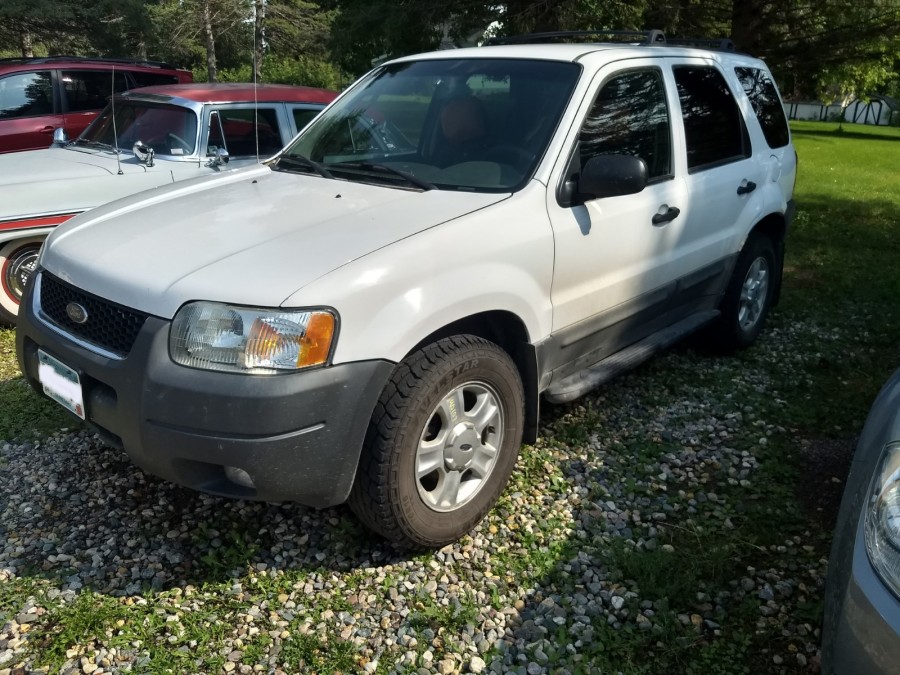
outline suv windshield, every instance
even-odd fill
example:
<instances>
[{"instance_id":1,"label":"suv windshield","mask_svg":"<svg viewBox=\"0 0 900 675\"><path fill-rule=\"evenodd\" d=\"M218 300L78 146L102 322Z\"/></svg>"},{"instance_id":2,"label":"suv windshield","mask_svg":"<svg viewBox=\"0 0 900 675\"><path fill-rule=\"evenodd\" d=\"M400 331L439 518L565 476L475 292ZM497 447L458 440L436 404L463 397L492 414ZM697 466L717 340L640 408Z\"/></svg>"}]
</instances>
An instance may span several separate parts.
<instances>
[{"instance_id":1,"label":"suv windshield","mask_svg":"<svg viewBox=\"0 0 900 675\"><path fill-rule=\"evenodd\" d=\"M193 154L196 147L198 122L197 116L192 110L178 106L137 102L115 102L115 130L111 109L109 105L74 143L81 145L99 145L128 150L138 141L153 149L157 155L183 156Z\"/></svg>"},{"instance_id":2,"label":"suv windshield","mask_svg":"<svg viewBox=\"0 0 900 675\"><path fill-rule=\"evenodd\" d=\"M394 64L376 70L322 115L287 149L274 169L322 173L322 169L337 178L419 189L430 188L506 192L521 188L534 171L570 97L581 68L573 62L486 58L434 60Z\"/></svg>"}]
</instances>

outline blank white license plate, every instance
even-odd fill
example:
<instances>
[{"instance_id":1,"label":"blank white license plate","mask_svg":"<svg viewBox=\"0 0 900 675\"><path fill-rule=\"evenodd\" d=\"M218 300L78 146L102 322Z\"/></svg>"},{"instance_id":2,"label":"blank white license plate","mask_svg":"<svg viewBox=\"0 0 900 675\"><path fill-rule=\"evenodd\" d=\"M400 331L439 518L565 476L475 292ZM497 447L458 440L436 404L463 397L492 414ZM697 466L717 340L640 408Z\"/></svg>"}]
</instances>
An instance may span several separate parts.
<instances>
[{"instance_id":1,"label":"blank white license plate","mask_svg":"<svg viewBox=\"0 0 900 675\"><path fill-rule=\"evenodd\" d=\"M82 419L85 419L85 414L82 389L78 373L57 359L38 349L39 369L38 375L45 394Z\"/></svg>"}]
</instances>

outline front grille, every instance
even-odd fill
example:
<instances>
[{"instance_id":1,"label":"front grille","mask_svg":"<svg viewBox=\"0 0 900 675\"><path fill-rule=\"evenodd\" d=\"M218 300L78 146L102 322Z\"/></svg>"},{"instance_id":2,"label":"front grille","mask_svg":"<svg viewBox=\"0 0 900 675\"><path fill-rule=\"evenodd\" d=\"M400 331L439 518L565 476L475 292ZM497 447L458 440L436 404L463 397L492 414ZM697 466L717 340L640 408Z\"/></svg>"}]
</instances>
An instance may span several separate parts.
<instances>
[{"instance_id":1,"label":"front grille","mask_svg":"<svg viewBox=\"0 0 900 675\"><path fill-rule=\"evenodd\" d=\"M126 356L130 351L148 315L133 310L77 289L65 283L46 272L42 272L40 279L40 304L43 315L67 333L115 354ZM73 302L79 304L86 310L87 320L83 323L75 323L67 314L67 306Z\"/></svg>"}]
</instances>

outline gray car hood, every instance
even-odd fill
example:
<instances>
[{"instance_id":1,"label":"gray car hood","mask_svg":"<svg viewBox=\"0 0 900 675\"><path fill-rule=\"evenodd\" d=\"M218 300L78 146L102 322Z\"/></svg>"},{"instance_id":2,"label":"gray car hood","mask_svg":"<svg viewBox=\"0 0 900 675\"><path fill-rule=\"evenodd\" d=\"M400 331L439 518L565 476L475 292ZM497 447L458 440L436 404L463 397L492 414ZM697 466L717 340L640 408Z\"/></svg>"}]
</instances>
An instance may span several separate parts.
<instances>
[{"instance_id":1,"label":"gray car hood","mask_svg":"<svg viewBox=\"0 0 900 675\"><path fill-rule=\"evenodd\" d=\"M69 221L54 232L43 250L41 265L55 275L80 288L113 301L163 318L171 318L180 305L191 300L209 300L260 306L278 306L299 289L323 275L377 249L431 227L505 199L508 194L482 194L435 190L421 192L273 171L261 165L223 175L187 181L108 204Z\"/></svg>"},{"instance_id":2,"label":"gray car hood","mask_svg":"<svg viewBox=\"0 0 900 675\"><path fill-rule=\"evenodd\" d=\"M122 153L119 163L112 152L69 148L47 149L4 154L0 155L0 220L24 218L63 213L77 213L117 198L174 181L173 176L168 167L160 166L158 170L149 171L130 154Z\"/></svg>"}]
</instances>

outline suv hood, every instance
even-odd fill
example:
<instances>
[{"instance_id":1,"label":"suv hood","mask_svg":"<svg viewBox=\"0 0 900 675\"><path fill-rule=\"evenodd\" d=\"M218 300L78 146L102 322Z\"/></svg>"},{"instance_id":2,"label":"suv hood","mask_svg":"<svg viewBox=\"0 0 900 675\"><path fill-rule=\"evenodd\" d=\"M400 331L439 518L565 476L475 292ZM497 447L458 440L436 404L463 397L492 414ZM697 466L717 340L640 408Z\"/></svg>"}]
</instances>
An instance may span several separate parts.
<instances>
[{"instance_id":1,"label":"suv hood","mask_svg":"<svg viewBox=\"0 0 900 675\"><path fill-rule=\"evenodd\" d=\"M484 194L433 190L421 192L273 171L265 166L255 166L228 174L186 181L112 203L75 218L54 231L43 250L40 265L58 277L86 291L150 314L170 319L186 300L208 300L260 306L279 306L293 293L326 273L403 238L503 200L509 194Z\"/></svg>"}]
</instances>

